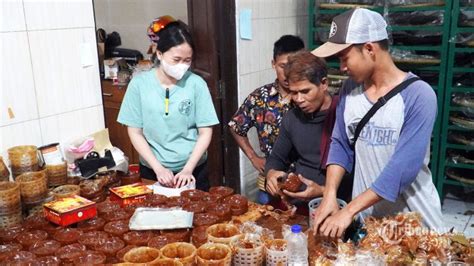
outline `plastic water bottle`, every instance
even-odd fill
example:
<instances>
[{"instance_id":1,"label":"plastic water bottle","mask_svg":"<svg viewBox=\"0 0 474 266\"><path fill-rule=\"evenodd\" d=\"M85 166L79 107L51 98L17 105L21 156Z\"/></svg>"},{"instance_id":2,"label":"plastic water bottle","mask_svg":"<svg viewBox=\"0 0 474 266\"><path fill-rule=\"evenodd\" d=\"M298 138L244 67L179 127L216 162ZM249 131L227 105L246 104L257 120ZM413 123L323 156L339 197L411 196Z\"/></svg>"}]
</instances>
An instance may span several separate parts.
<instances>
[{"instance_id":1,"label":"plastic water bottle","mask_svg":"<svg viewBox=\"0 0 474 266\"><path fill-rule=\"evenodd\" d=\"M299 266L308 265L308 256L307 237L302 231L301 225L291 225L291 233L286 237L288 250L288 266Z\"/></svg>"}]
</instances>

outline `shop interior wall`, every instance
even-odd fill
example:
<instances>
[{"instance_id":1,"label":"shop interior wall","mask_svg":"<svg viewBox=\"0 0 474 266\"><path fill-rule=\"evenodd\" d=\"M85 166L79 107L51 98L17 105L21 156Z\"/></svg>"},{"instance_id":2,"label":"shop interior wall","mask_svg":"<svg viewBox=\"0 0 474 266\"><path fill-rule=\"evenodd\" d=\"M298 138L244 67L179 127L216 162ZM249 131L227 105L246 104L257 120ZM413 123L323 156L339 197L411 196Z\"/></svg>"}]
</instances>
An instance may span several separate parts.
<instances>
[{"instance_id":1,"label":"shop interior wall","mask_svg":"<svg viewBox=\"0 0 474 266\"><path fill-rule=\"evenodd\" d=\"M125 48L139 50L147 59L147 52L150 42L146 30L147 27L153 19L163 15L170 15L187 23L187 0L122 0L94 0L95 17L97 28L103 28L108 33L115 31L120 34L122 43L121 48Z\"/></svg>"},{"instance_id":2,"label":"shop interior wall","mask_svg":"<svg viewBox=\"0 0 474 266\"><path fill-rule=\"evenodd\" d=\"M0 42L1 52L0 122L0 154L7 159L7 148L17 145L33 144L38 146L55 142L62 142L86 135L104 128L104 121L95 34L95 26L92 0L57 1L37 0L9 0L1 2Z\"/></svg>"},{"instance_id":3,"label":"shop interior wall","mask_svg":"<svg viewBox=\"0 0 474 266\"><path fill-rule=\"evenodd\" d=\"M306 43L307 37L307 28L308 14L307 1L299 0L237 0L236 5L236 19L238 26L237 33L238 83L239 89L238 96L240 105L247 96L247 95L259 86L273 82L276 77L271 65L271 61L273 56L273 43L281 36L287 34L299 35ZM257 190L256 185L256 178L258 174L243 152L240 152L240 166L241 192L254 200ZM241 10L251 10L251 20L252 40L245 40L240 38L239 30L240 30L239 18ZM253 128L249 134L249 138L253 147L257 150L259 150L256 134Z\"/></svg>"}]
</instances>

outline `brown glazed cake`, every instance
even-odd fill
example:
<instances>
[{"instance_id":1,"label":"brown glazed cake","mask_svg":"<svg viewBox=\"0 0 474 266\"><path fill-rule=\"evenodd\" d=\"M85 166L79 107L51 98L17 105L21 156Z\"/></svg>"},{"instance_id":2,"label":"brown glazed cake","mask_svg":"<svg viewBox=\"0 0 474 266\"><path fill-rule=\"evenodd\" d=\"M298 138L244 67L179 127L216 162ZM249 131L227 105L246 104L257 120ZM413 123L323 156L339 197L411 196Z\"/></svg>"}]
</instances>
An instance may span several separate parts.
<instances>
[{"instance_id":1,"label":"brown glazed cake","mask_svg":"<svg viewBox=\"0 0 474 266\"><path fill-rule=\"evenodd\" d=\"M84 232L95 231L104 229L105 221L103 218L98 217L94 217L94 218L81 222L79 222L76 227Z\"/></svg>"},{"instance_id":2,"label":"brown glazed cake","mask_svg":"<svg viewBox=\"0 0 474 266\"><path fill-rule=\"evenodd\" d=\"M46 231L40 230L34 230L30 231L25 231L19 234L16 238L16 239L23 247L28 248L32 245L38 241L44 240L48 238L48 234Z\"/></svg>"},{"instance_id":3,"label":"brown glazed cake","mask_svg":"<svg viewBox=\"0 0 474 266\"><path fill-rule=\"evenodd\" d=\"M285 190L292 192L296 192L299 191L300 188L303 183L301 181L296 174L292 173L289 173L288 176L285 181L281 184L280 189Z\"/></svg>"},{"instance_id":4,"label":"brown glazed cake","mask_svg":"<svg viewBox=\"0 0 474 266\"><path fill-rule=\"evenodd\" d=\"M113 235L121 237L130 230L129 227L129 221L127 220L117 220L119 221L115 221L107 223L104 227L104 231Z\"/></svg>"},{"instance_id":5,"label":"brown glazed cake","mask_svg":"<svg viewBox=\"0 0 474 266\"><path fill-rule=\"evenodd\" d=\"M189 198L192 201L200 201L205 196L205 192L201 190L196 189L193 189L189 190L183 191L180 193L181 197Z\"/></svg>"},{"instance_id":6,"label":"brown glazed cake","mask_svg":"<svg viewBox=\"0 0 474 266\"><path fill-rule=\"evenodd\" d=\"M219 222L221 222L230 221L232 218L232 213L231 209L230 204L222 203L221 204L215 205L208 205L206 209L206 212L212 214L217 215L219 219L218 223Z\"/></svg>"},{"instance_id":7,"label":"brown glazed cake","mask_svg":"<svg viewBox=\"0 0 474 266\"><path fill-rule=\"evenodd\" d=\"M217 194L222 196L222 198L228 197L234 193L234 191L232 188L224 186L218 186L216 187L211 187L209 190L210 193L213 194Z\"/></svg>"},{"instance_id":8,"label":"brown glazed cake","mask_svg":"<svg viewBox=\"0 0 474 266\"><path fill-rule=\"evenodd\" d=\"M85 245L86 247L91 248L96 247L94 246L99 245L104 242L108 237L109 239L109 235L107 232L101 231L91 231L84 233L79 237L78 242L81 244Z\"/></svg>"},{"instance_id":9,"label":"brown glazed cake","mask_svg":"<svg viewBox=\"0 0 474 266\"><path fill-rule=\"evenodd\" d=\"M82 233L82 231L76 228L62 228L58 230L53 234L52 238L58 241L63 245L71 244L77 242Z\"/></svg>"},{"instance_id":10,"label":"brown glazed cake","mask_svg":"<svg viewBox=\"0 0 474 266\"><path fill-rule=\"evenodd\" d=\"M199 226L208 225L206 226L212 225L218 222L219 221L219 217L217 215L208 213L197 213L199 214L195 214L193 218L193 225L195 226Z\"/></svg>"},{"instance_id":11,"label":"brown glazed cake","mask_svg":"<svg viewBox=\"0 0 474 266\"><path fill-rule=\"evenodd\" d=\"M129 245L146 246L149 240L156 235L154 232L150 231L132 231L125 233L123 236L123 240Z\"/></svg>"},{"instance_id":12,"label":"brown glazed cake","mask_svg":"<svg viewBox=\"0 0 474 266\"><path fill-rule=\"evenodd\" d=\"M37 256L43 256L54 255L57 249L61 248L61 243L55 240L54 240L48 239L50 240L42 240L35 243L30 247L29 251L31 252Z\"/></svg>"}]
</instances>

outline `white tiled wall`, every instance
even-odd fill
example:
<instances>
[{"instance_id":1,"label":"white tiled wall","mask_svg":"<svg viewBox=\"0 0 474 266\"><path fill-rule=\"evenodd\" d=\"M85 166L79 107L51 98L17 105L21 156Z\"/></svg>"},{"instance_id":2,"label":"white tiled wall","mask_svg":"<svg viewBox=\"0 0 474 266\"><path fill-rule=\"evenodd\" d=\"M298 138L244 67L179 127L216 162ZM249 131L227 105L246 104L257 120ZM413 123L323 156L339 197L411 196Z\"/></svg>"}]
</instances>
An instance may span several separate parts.
<instances>
[{"instance_id":1,"label":"white tiled wall","mask_svg":"<svg viewBox=\"0 0 474 266\"><path fill-rule=\"evenodd\" d=\"M0 155L7 159L7 148L17 145L30 144L38 146L54 142L62 142L86 135L104 128L104 121L95 36L95 27L92 0L2 0L1 5L0 44L1 50L0 125ZM88 52L93 60L84 60ZM9 107L15 117L9 115Z\"/></svg>"},{"instance_id":2,"label":"white tiled wall","mask_svg":"<svg viewBox=\"0 0 474 266\"><path fill-rule=\"evenodd\" d=\"M260 86L274 81L275 77L275 73L271 66L271 62L273 54L273 43L281 36L287 34L299 35L306 43L307 37L307 25L308 23L307 0L236 0L236 19L238 25L239 19L239 12L243 9L250 9L252 13L251 25L252 27L252 40L246 40L240 39L239 28L237 28L238 77L239 83L238 93L239 103L242 103L246 96L256 88ZM255 185L257 173L247 158L244 153L240 152L240 162L241 187L242 193L253 199L257 190ZM257 137L254 130L250 130L249 137L255 150L259 150Z\"/></svg>"}]
</instances>

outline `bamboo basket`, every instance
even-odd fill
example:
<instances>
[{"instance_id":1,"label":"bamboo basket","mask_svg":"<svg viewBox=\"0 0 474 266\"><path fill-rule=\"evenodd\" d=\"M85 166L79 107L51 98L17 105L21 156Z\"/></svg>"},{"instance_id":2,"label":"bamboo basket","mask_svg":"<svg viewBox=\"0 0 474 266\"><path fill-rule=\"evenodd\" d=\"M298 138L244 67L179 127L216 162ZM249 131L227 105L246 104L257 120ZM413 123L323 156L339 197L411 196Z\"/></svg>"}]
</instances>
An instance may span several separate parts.
<instances>
[{"instance_id":1,"label":"bamboo basket","mask_svg":"<svg viewBox=\"0 0 474 266\"><path fill-rule=\"evenodd\" d=\"M239 238L241 234L239 230L235 225L231 224L228 224L222 223L220 224L215 224L207 228L206 233L207 231L207 236L208 242L215 243L220 243L228 245L233 241Z\"/></svg>"},{"instance_id":2,"label":"bamboo basket","mask_svg":"<svg viewBox=\"0 0 474 266\"><path fill-rule=\"evenodd\" d=\"M14 178L18 176L23 173L29 172L33 172L39 170L38 161L38 156L37 158L38 152L37 147L32 145L24 145L12 147L8 149L8 153L11 166L12 174Z\"/></svg>"},{"instance_id":3,"label":"bamboo basket","mask_svg":"<svg viewBox=\"0 0 474 266\"><path fill-rule=\"evenodd\" d=\"M0 215L5 215L20 212L21 210L20 184L13 182L8 182L4 181L0 183Z\"/></svg>"},{"instance_id":4,"label":"bamboo basket","mask_svg":"<svg viewBox=\"0 0 474 266\"><path fill-rule=\"evenodd\" d=\"M21 209L16 213L15 213L4 215L0 215L0 229L5 229L11 227L15 225L21 224L23 220Z\"/></svg>"},{"instance_id":5,"label":"bamboo basket","mask_svg":"<svg viewBox=\"0 0 474 266\"><path fill-rule=\"evenodd\" d=\"M196 253L197 255L197 266L230 266L232 261L232 251L228 245L217 243L207 243L202 245L198 248Z\"/></svg>"},{"instance_id":6,"label":"bamboo basket","mask_svg":"<svg viewBox=\"0 0 474 266\"><path fill-rule=\"evenodd\" d=\"M171 243L166 245L160 249L161 255L162 253L162 258L166 258L173 259L180 261L183 265L188 266L190 266L195 265L196 257L196 250L195 246L189 243L183 242L174 242L176 243Z\"/></svg>"},{"instance_id":7,"label":"bamboo basket","mask_svg":"<svg viewBox=\"0 0 474 266\"><path fill-rule=\"evenodd\" d=\"M46 168L48 176L48 184L50 187L54 186L58 186L66 184L67 178L67 162L63 162L63 163L55 165L46 165Z\"/></svg>"},{"instance_id":8,"label":"bamboo basket","mask_svg":"<svg viewBox=\"0 0 474 266\"><path fill-rule=\"evenodd\" d=\"M24 173L17 177L16 180L20 185L21 198L24 203L36 203L42 200L44 200L48 193L47 178L46 172L44 169L43 171L31 172Z\"/></svg>"},{"instance_id":9,"label":"bamboo basket","mask_svg":"<svg viewBox=\"0 0 474 266\"><path fill-rule=\"evenodd\" d=\"M78 185L64 185L57 187L51 191L54 197L54 199L56 199L68 197L75 195L80 195L80 186Z\"/></svg>"},{"instance_id":10,"label":"bamboo basket","mask_svg":"<svg viewBox=\"0 0 474 266\"><path fill-rule=\"evenodd\" d=\"M159 250L154 248L146 247L137 247L130 250L124 255L123 260L127 263L142 263L146 264L150 263L151 264L154 260L159 259L161 254Z\"/></svg>"},{"instance_id":11,"label":"bamboo basket","mask_svg":"<svg viewBox=\"0 0 474 266\"><path fill-rule=\"evenodd\" d=\"M161 259L157 259L150 263L150 265L159 266L182 266L183 264L178 260L171 259L165 258L159 258Z\"/></svg>"}]
</instances>

